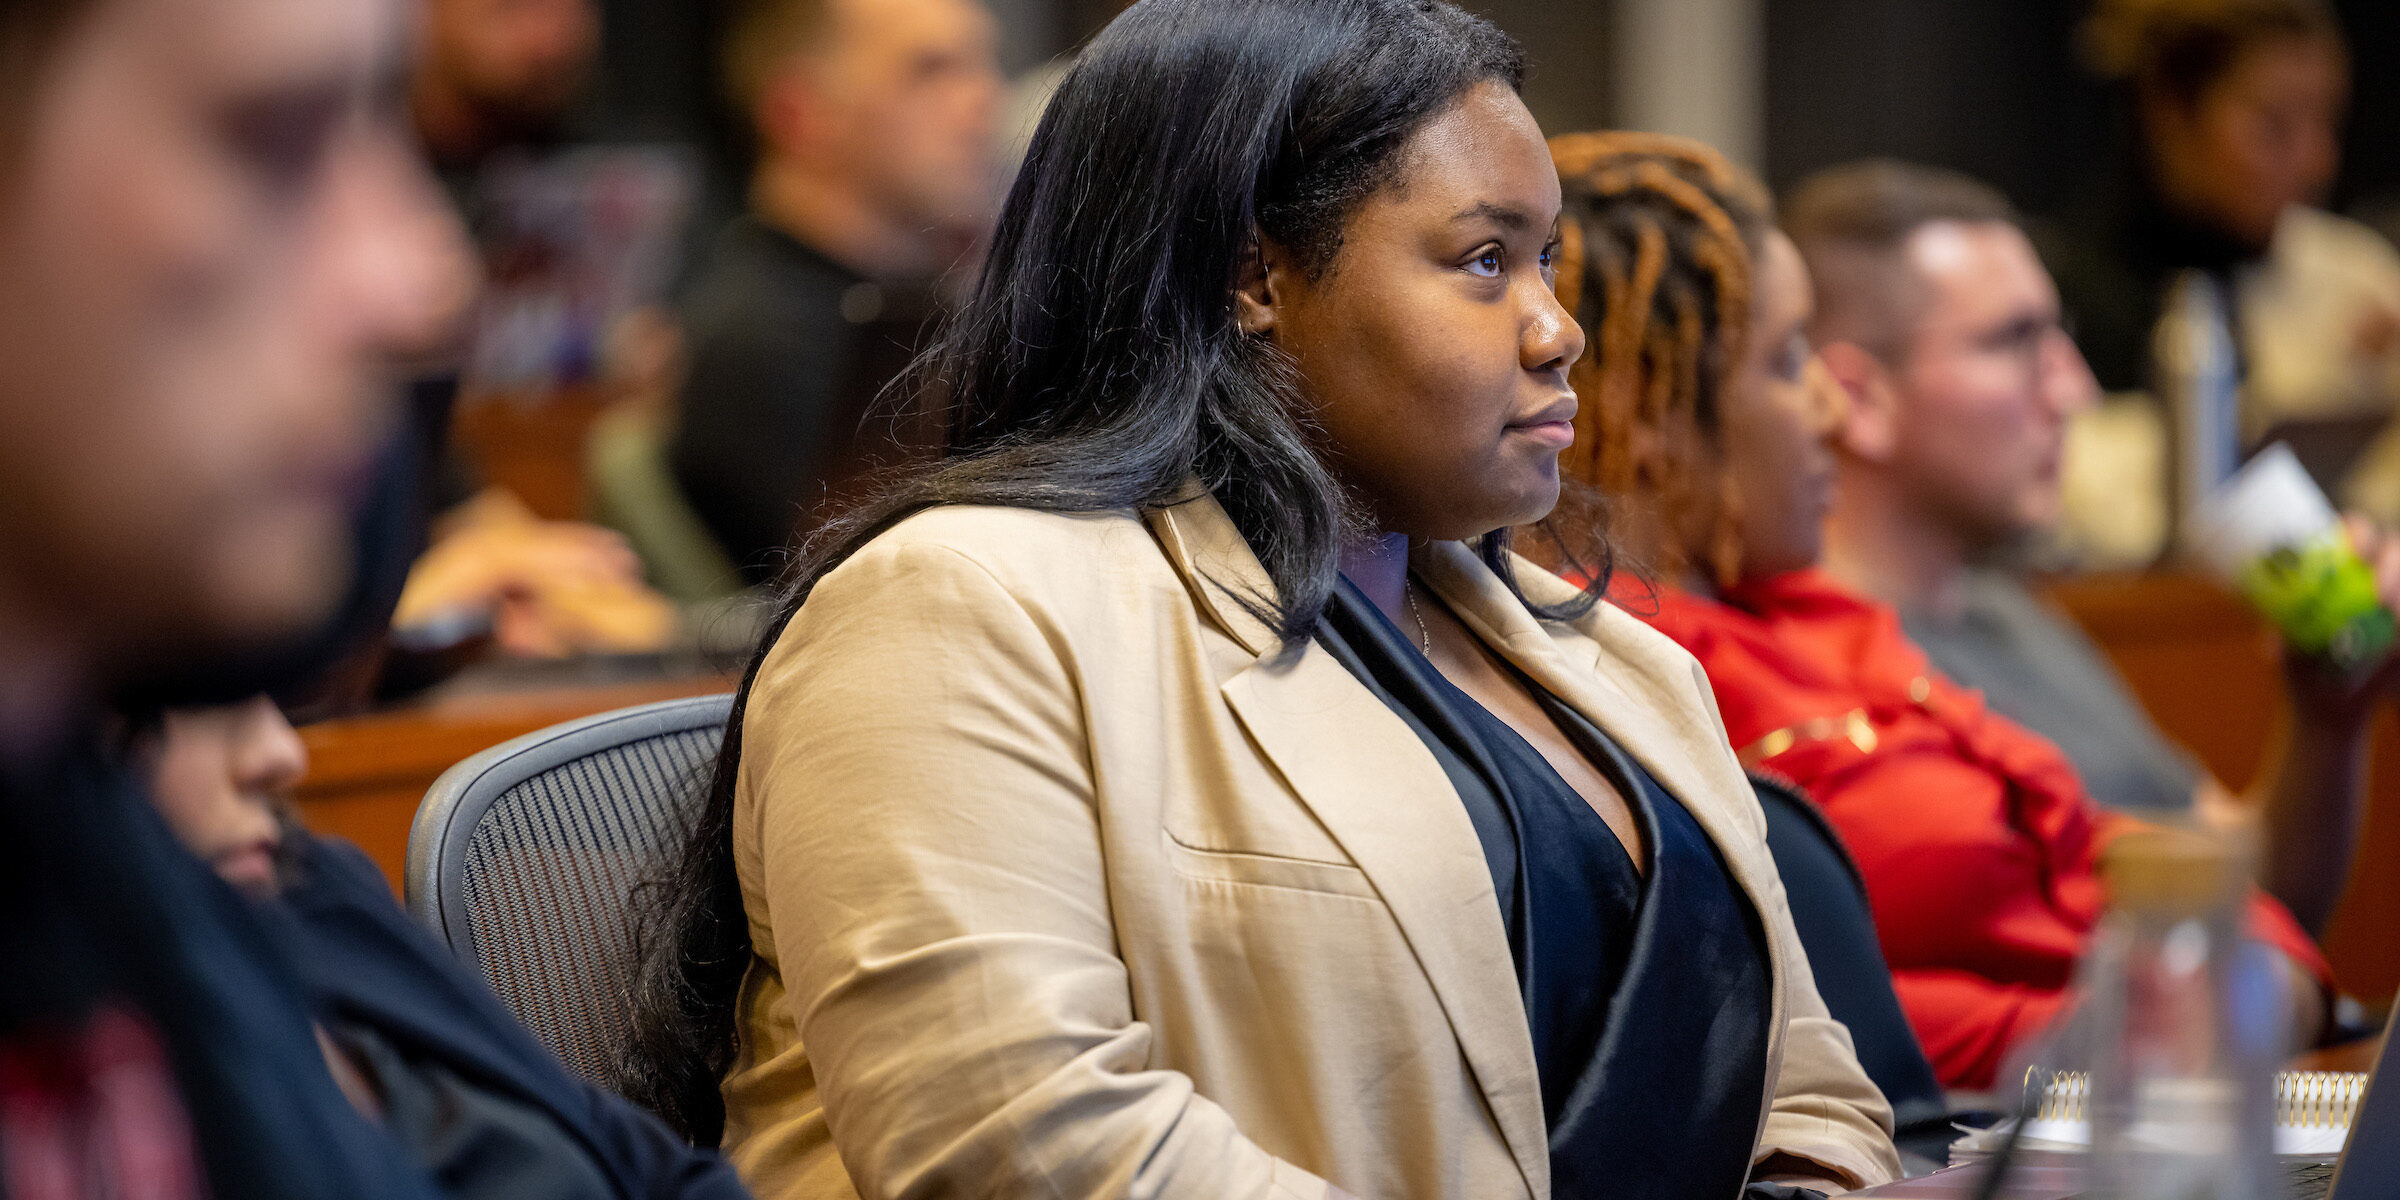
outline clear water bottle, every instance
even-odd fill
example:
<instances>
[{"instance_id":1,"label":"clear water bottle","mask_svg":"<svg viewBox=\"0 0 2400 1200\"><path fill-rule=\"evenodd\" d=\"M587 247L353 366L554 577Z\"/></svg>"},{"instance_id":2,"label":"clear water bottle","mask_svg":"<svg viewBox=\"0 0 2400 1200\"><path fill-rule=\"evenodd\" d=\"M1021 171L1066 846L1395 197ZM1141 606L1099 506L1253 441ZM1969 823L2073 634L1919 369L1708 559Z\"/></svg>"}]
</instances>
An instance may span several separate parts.
<instances>
[{"instance_id":1,"label":"clear water bottle","mask_svg":"<svg viewBox=\"0 0 2400 1200\"><path fill-rule=\"evenodd\" d=\"M2240 365L2232 333L2226 289L2219 280L2200 270L2183 271L2170 286L2152 337L2152 387L2163 405L2172 434L2168 457L2177 543L2188 546L2193 534L2192 521L2208 494L2230 476L2241 460Z\"/></svg>"},{"instance_id":2,"label":"clear water bottle","mask_svg":"<svg viewBox=\"0 0 2400 1200\"><path fill-rule=\"evenodd\" d=\"M2090 1064L2083 1108L2091 1127L2089 1196L2109 1200L2267 1200L2280 1195L2280 1175L2274 1157L2274 1075L2289 1039L2289 983L2273 951L2243 935L2249 854L2226 839L2189 830L2150 830L2122 835L2102 859L2111 904L2084 962L2081 999L2065 1040Z\"/></svg>"}]
</instances>

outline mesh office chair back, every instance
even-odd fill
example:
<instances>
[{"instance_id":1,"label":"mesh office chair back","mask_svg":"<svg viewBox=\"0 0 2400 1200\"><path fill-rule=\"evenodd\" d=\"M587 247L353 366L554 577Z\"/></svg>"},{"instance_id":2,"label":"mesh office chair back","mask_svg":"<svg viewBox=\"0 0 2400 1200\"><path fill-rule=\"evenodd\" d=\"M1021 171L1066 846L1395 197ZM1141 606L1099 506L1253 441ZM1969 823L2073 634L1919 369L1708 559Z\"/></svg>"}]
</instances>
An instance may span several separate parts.
<instances>
[{"instance_id":1,"label":"mesh office chair back","mask_svg":"<svg viewBox=\"0 0 2400 1200\"><path fill-rule=\"evenodd\" d=\"M596 1083L608 1084L611 1064L627 1040L638 890L680 845L686 816L705 791L730 707L730 695L666 701L605 713L535 732L465 760L438 779L417 812L411 831L405 880L408 908L486 978L508 1007L573 1070Z\"/></svg>"}]
</instances>

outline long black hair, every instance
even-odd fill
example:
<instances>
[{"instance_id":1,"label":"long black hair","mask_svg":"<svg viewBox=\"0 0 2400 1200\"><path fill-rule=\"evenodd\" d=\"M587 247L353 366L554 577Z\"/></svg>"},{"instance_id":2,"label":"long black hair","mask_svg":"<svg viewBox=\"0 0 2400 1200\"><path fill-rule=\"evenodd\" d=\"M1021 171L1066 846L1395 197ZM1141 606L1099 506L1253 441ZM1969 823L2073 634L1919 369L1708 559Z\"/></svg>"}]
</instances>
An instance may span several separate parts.
<instances>
[{"instance_id":1,"label":"long black hair","mask_svg":"<svg viewBox=\"0 0 2400 1200\"><path fill-rule=\"evenodd\" d=\"M1442 0L1143 0L1114 21L1081 55L1047 108L1007 202L975 289L906 387L947 402L950 433L945 459L823 527L795 559L773 622L738 694L714 778L678 873L660 886L635 1004L637 1035L618 1085L705 1145L722 1133L718 1083L735 1050L734 993L752 955L731 856L730 825L747 695L763 658L817 581L871 539L912 514L943 504L1003 505L1054 511L1130 510L1174 502L1194 477L1214 494L1263 564L1274 591L1251 602L1290 645L1307 636L1331 594L1351 520L1342 490L1314 448L1298 383L1263 340L1239 332L1231 309L1238 268L1262 236L1289 250L1312 276L1333 268L1345 224L1362 200L1396 177L1412 135L1478 83L1522 84L1523 55L1504 33ZM1505 529L1482 538L1482 556L1513 586Z\"/></svg>"}]
</instances>

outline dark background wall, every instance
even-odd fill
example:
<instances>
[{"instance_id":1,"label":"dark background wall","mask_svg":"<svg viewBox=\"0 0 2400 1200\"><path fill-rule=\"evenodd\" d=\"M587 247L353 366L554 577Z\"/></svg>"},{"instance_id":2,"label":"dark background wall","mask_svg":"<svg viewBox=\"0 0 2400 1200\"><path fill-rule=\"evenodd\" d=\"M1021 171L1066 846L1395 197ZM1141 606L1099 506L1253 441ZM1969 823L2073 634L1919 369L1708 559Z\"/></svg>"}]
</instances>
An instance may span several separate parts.
<instances>
[{"instance_id":1,"label":"dark background wall","mask_svg":"<svg viewBox=\"0 0 2400 1200\"><path fill-rule=\"evenodd\" d=\"M1820 166L1868 154L1890 154L1955 167L1993 181L2030 211L2046 212L2070 202L2121 160L2122 137L2108 91L2084 72L2073 54L2073 33L2087 0L1760 0L1764 9L1765 173L1777 188ZM603 128L649 137L697 135L721 159L736 144L705 81L713 61L715 30L731 0L604 0L608 25L602 88L594 103ZM1558 131L1606 126L1615 115L1610 66L1612 0L1465 0L1526 44L1534 64L1527 102L1546 129ZM2400 193L2400 79L2385 64L2400 44L2400 0L2335 0L2353 45L2355 103L2337 206ZM1018 72L1083 42L1122 7L1122 0L989 0L1002 23L1006 66Z\"/></svg>"},{"instance_id":2,"label":"dark background wall","mask_svg":"<svg viewBox=\"0 0 2400 1200\"><path fill-rule=\"evenodd\" d=\"M2039 214L2073 202L2104 173L2124 166L2124 118L2107 89L2084 72L2073 52L2075 26L2087 9L2084 0L1766 0L1766 173L1778 189L1817 167L1869 154L1893 155L1967 170L2003 188L2023 207ZM2389 0L2336 0L2352 45L2355 101L2337 207L2400 185L2400 86L2386 64L2400 44L2400 4Z\"/></svg>"},{"instance_id":3,"label":"dark background wall","mask_svg":"<svg viewBox=\"0 0 2400 1200\"><path fill-rule=\"evenodd\" d=\"M1532 68L1525 99L1543 128L1554 132L1603 126L1610 110L1607 59L1608 0L1461 0L1463 6L1492 20L1527 48ZM1124 0L1056 0L1060 9L1058 46L1061 50L1081 43L1124 7Z\"/></svg>"},{"instance_id":4,"label":"dark background wall","mask_svg":"<svg viewBox=\"0 0 2400 1200\"><path fill-rule=\"evenodd\" d=\"M2028 209L2043 211L2064 202L2100 167L2115 138L2106 92L2076 67L2069 44L2082 0L1766 0L1767 175L1778 190L1818 167L1870 154L1889 155L1961 169L1995 183Z\"/></svg>"}]
</instances>

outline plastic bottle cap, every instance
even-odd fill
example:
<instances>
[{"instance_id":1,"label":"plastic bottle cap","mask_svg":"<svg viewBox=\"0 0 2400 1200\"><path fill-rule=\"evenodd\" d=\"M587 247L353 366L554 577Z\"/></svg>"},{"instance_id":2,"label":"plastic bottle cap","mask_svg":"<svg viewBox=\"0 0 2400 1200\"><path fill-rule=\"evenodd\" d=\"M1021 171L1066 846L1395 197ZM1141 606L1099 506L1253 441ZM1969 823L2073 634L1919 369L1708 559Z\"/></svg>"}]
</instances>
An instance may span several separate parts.
<instances>
[{"instance_id":1,"label":"plastic bottle cap","mask_svg":"<svg viewBox=\"0 0 2400 1200\"><path fill-rule=\"evenodd\" d=\"M2247 856L2234 839L2192 829L2147 828L2124 833L2110 842L2101 856L2101 874L2113 902L2120 907L2198 916L2237 895L2247 876Z\"/></svg>"}]
</instances>

